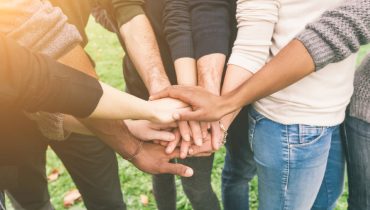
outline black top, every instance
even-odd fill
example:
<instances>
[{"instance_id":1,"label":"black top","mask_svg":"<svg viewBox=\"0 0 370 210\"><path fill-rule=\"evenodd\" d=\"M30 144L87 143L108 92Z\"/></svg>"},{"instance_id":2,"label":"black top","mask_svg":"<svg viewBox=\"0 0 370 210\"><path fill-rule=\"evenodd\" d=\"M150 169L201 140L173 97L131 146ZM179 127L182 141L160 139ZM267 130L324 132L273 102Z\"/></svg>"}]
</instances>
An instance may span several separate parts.
<instances>
[{"instance_id":1,"label":"black top","mask_svg":"<svg viewBox=\"0 0 370 210\"><path fill-rule=\"evenodd\" d=\"M46 56L39 54L35 54L17 44L16 42L0 34L0 106L2 110L13 109L25 110L29 112L43 111L52 112L59 112L73 115L77 117L87 117L94 111L102 95L102 89L97 80L85 74L61 64Z\"/></svg>"},{"instance_id":2,"label":"black top","mask_svg":"<svg viewBox=\"0 0 370 210\"><path fill-rule=\"evenodd\" d=\"M227 0L165 0L165 8L163 14L164 33L170 48L173 60L182 57L192 57L196 59L208 54L215 53L220 53L227 56L229 53L229 41L231 36L233 24L232 24L231 20L235 12L232 6L234 4ZM146 11L152 11L149 7Z\"/></svg>"}]
</instances>

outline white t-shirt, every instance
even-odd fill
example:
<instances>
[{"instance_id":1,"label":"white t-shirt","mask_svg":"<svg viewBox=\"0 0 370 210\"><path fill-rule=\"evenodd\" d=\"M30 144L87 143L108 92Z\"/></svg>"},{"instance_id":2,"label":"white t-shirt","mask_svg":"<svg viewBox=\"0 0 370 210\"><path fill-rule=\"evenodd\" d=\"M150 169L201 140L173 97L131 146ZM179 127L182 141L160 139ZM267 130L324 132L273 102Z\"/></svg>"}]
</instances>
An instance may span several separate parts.
<instances>
[{"instance_id":1,"label":"white t-shirt","mask_svg":"<svg viewBox=\"0 0 370 210\"><path fill-rule=\"evenodd\" d=\"M238 35L234 45L232 54L228 64L238 65L254 73L258 71L269 59L274 56L300 32L304 29L305 25L317 19L323 12L336 6L342 2L342 0L279 0L237 0ZM265 116L274 121L284 124L302 124L322 126L331 126L339 124L344 120L346 107L350 100L353 90L353 83L356 59L356 55L354 54L348 58L338 63L331 64L320 70L311 74L292 85L252 104L256 110Z\"/></svg>"}]
</instances>

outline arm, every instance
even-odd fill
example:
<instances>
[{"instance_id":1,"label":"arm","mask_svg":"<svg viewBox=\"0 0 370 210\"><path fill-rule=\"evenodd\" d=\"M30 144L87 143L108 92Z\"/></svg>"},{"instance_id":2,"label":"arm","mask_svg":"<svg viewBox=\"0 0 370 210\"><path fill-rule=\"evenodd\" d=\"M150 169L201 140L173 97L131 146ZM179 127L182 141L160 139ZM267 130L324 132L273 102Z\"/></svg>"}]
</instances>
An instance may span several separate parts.
<instances>
[{"instance_id":1,"label":"arm","mask_svg":"<svg viewBox=\"0 0 370 210\"><path fill-rule=\"evenodd\" d=\"M174 114L175 119L218 119L226 114L236 110L243 106L280 90L298 81L311 73L316 69L319 69L331 62L336 62L345 59L350 53L358 50L360 45L369 43L370 39L369 31L370 27L369 2L365 0L359 0L357 1L346 1L339 7L325 12L319 20L309 25L307 29L296 39L292 41L285 47L267 64L249 80L233 91L222 97L206 94L202 89L180 88L173 88L163 92L154 98L158 98L158 96L172 96L185 101L194 106L201 107L194 112L183 114ZM193 98L204 98L208 97L209 101L197 101ZM353 35L351 36L343 35L348 33ZM324 30L325 27L328 31Z\"/></svg>"},{"instance_id":2,"label":"arm","mask_svg":"<svg viewBox=\"0 0 370 210\"><path fill-rule=\"evenodd\" d=\"M0 35L0 42L1 84L1 104L6 107L24 109L31 112L40 110L52 112L62 112L82 117L85 117L92 113L102 94L102 90L100 84L95 79L68 67L58 63L46 56L35 54L20 46L12 40Z\"/></svg>"},{"instance_id":3,"label":"arm","mask_svg":"<svg viewBox=\"0 0 370 210\"><path fill-rule=\"evenodd\" d=\"M170 84L169 80L167 76L161 59L159 50L154 33L149 21L146 16L142 14L143 15L138 15L131 19L131 20L120 27L120 32L123 39L126 45L127 50L129 55L145 84L150 94L161 90L164 88L169 86Z\"/></svg>"},{"instance_id":4,"label":"arm","mask_svg":"<svg viewBox=\"0 0 370 210\"><path fill-rule=\"evenodd\" d=\"M133 136L129 131L127 127L122 121L106 120L90 120L81 120L83 124L104 142L115 150L116 152L129 161L142 171L153 174L164 173L169 173L186 177L191 177L194 171L190 168L181 164L177 164L169 163L170 160L179 156L178 150L170 155L166 154L165 150L162 146L144 142L142 142Z\"/></svg>"},{"instance_id":5,"label":"arm","mask_svg":"<svg viewBox=\"0 0 370 210\"><path fill-rule=\"evenodd\" d=\"M268 1L255 1L239 0L237 3L237 11L236 15L238 31L236 40L235 40L232 53L229 59L228 66L222 91L222 96L237 88L251 77L264 66L269 56L269 52L272 42L272 38L274 27L278 20L279 7L280 5L279 1L274 0ZM222 121L225 127L228 128L241 109L238 110L224 117Z\"/></svg>"}]
</instances>

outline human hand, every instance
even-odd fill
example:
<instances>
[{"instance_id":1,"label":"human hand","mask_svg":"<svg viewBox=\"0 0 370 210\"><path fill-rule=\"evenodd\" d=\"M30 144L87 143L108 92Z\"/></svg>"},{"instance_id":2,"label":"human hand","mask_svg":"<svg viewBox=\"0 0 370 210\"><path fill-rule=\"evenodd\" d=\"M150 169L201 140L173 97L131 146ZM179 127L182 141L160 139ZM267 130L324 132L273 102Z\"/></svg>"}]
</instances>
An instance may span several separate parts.
<instances>
[{"instance_id":1,"label":"human hand","mask_svg":"<svg viewBox=\"0 0 370 210\"><path fill-rule=\"evenodd\" d=\"M152 174L160 174L167 173L181 176L186 177L191 177L194 172L190 167L181 164L173 163L168 162L174 158L179 158L179 149L175 150L173 153L169 154L165 153L165 148L157 144L147 143L149 142L144 142L142 146L141 151L133 158L131 162L139 169L145 172Z\"/></svg>"},{"instance_id":2,"label":"human hand","mask_svg":"<svg viewBox=\"0 0 370 210\"><path fill-rule=\"evenodd\" d=\"M144 141L174 141L176 137L174 133L169 130L171 130L177 127L176 123L164 124L156 124L146 120L126 120L124 121L128 128L131 133L137 138Z\"/></svg>"},{"instance_id":3,"label":"human hand","mask_svg":"<svg viewBox=\"0 0 370 210\"><path fill-rule=\"evenodd\" d=\"M173 118L177 120L184 120L205 121L209 122L218 120L225 115L232 111L232 109L227 102L223 96L219 96L215 95L200 87L182 86L171 86L151 96L149 100L154 100L169 97L180 100L188 104L192 107L192 110L189 109L185 110L176 110L173 115Z\"/></svg>"},{"instance_id":4,"label":"human hand","mask_svg":"<svg viewBox=\"0 0 370 210\"><path fill-rule=\"evenodd\" d=\"M169 121L168 117L169 118L173 121L175 119L171 116L175 112L180 112L188 110L190 110L190 107L181 101L176 99L168 98L163 98L163 99L152 101L149 102L155 107L155 114L157 121L163 121L161 122ZM178 125L180 133L184 141L189 141L189 142L193 139L194 143L197 145L201 145L203 141L202 134L199 122L193 121L178 121Z\"/></svg>"}]
</instances>

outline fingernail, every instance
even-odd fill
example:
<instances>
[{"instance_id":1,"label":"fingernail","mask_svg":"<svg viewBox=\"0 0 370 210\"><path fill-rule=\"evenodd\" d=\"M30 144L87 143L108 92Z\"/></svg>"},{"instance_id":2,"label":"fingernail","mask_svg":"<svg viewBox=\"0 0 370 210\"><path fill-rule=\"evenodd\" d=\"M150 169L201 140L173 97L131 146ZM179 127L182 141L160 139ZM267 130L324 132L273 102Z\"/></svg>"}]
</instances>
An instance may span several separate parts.
<instances>
[{"instance_id":1,"label":"fingernail","mask_svg":"<svg viewBox=\"0 0 370 210\"><path fill-rule=\"evenodd\" d=\"M189 149L188 153L190 154L188 155L193 155L194 151L193 149Z\"/></svg>"},{"instance_id":2,"label":"fingernail","mask_svg":"<svg viewBox=\"0 0 370 210\"><path fill-rule=\"evenodd\" d=\"M174 136L176 135L170 134L168 140L171 141L175 140L176 137Z\"/></svg>"},{"instance_id":3,"label":"fingernail","mask_svg":"<svg viewBox=\"0 0 370 210\"><path fill-rule=\"evenodd\" d=\"M196 139L198 140L194 143L198 146L202 146L202 141L204 140L200 139Z\"/></svg>"},{"instance_id":4,"label":"fingernail","mask_svg":"<svg viewBox=\"0 0 370 210\"><path fill-rule=\"evenodd\" d=\"M194 172L193 171L191 168L187 168L185 172L185 176L189 176L188 177L192 176Z\"/></svg>"},{"instance_id":5,"label":"fingernail","mask_svg":"<svg viewBox=\"0 0 370 210\"><path fill-rule=\"evenodd\" d=\"M173 117L175 120L179 120L180 118L180 114L176 113L172 115L174 116Z\"/></svg>"},{"instance_id":6,"label":"fingernail","mask_svg":"<svg viewBox=\"0 0 370 210\"><path fill-rule=\"evenodd\" d=\"M185 134L184 137L185 142L186 141L190 141L190 135L189 134Z\"/></svg>"}]
</instances>

